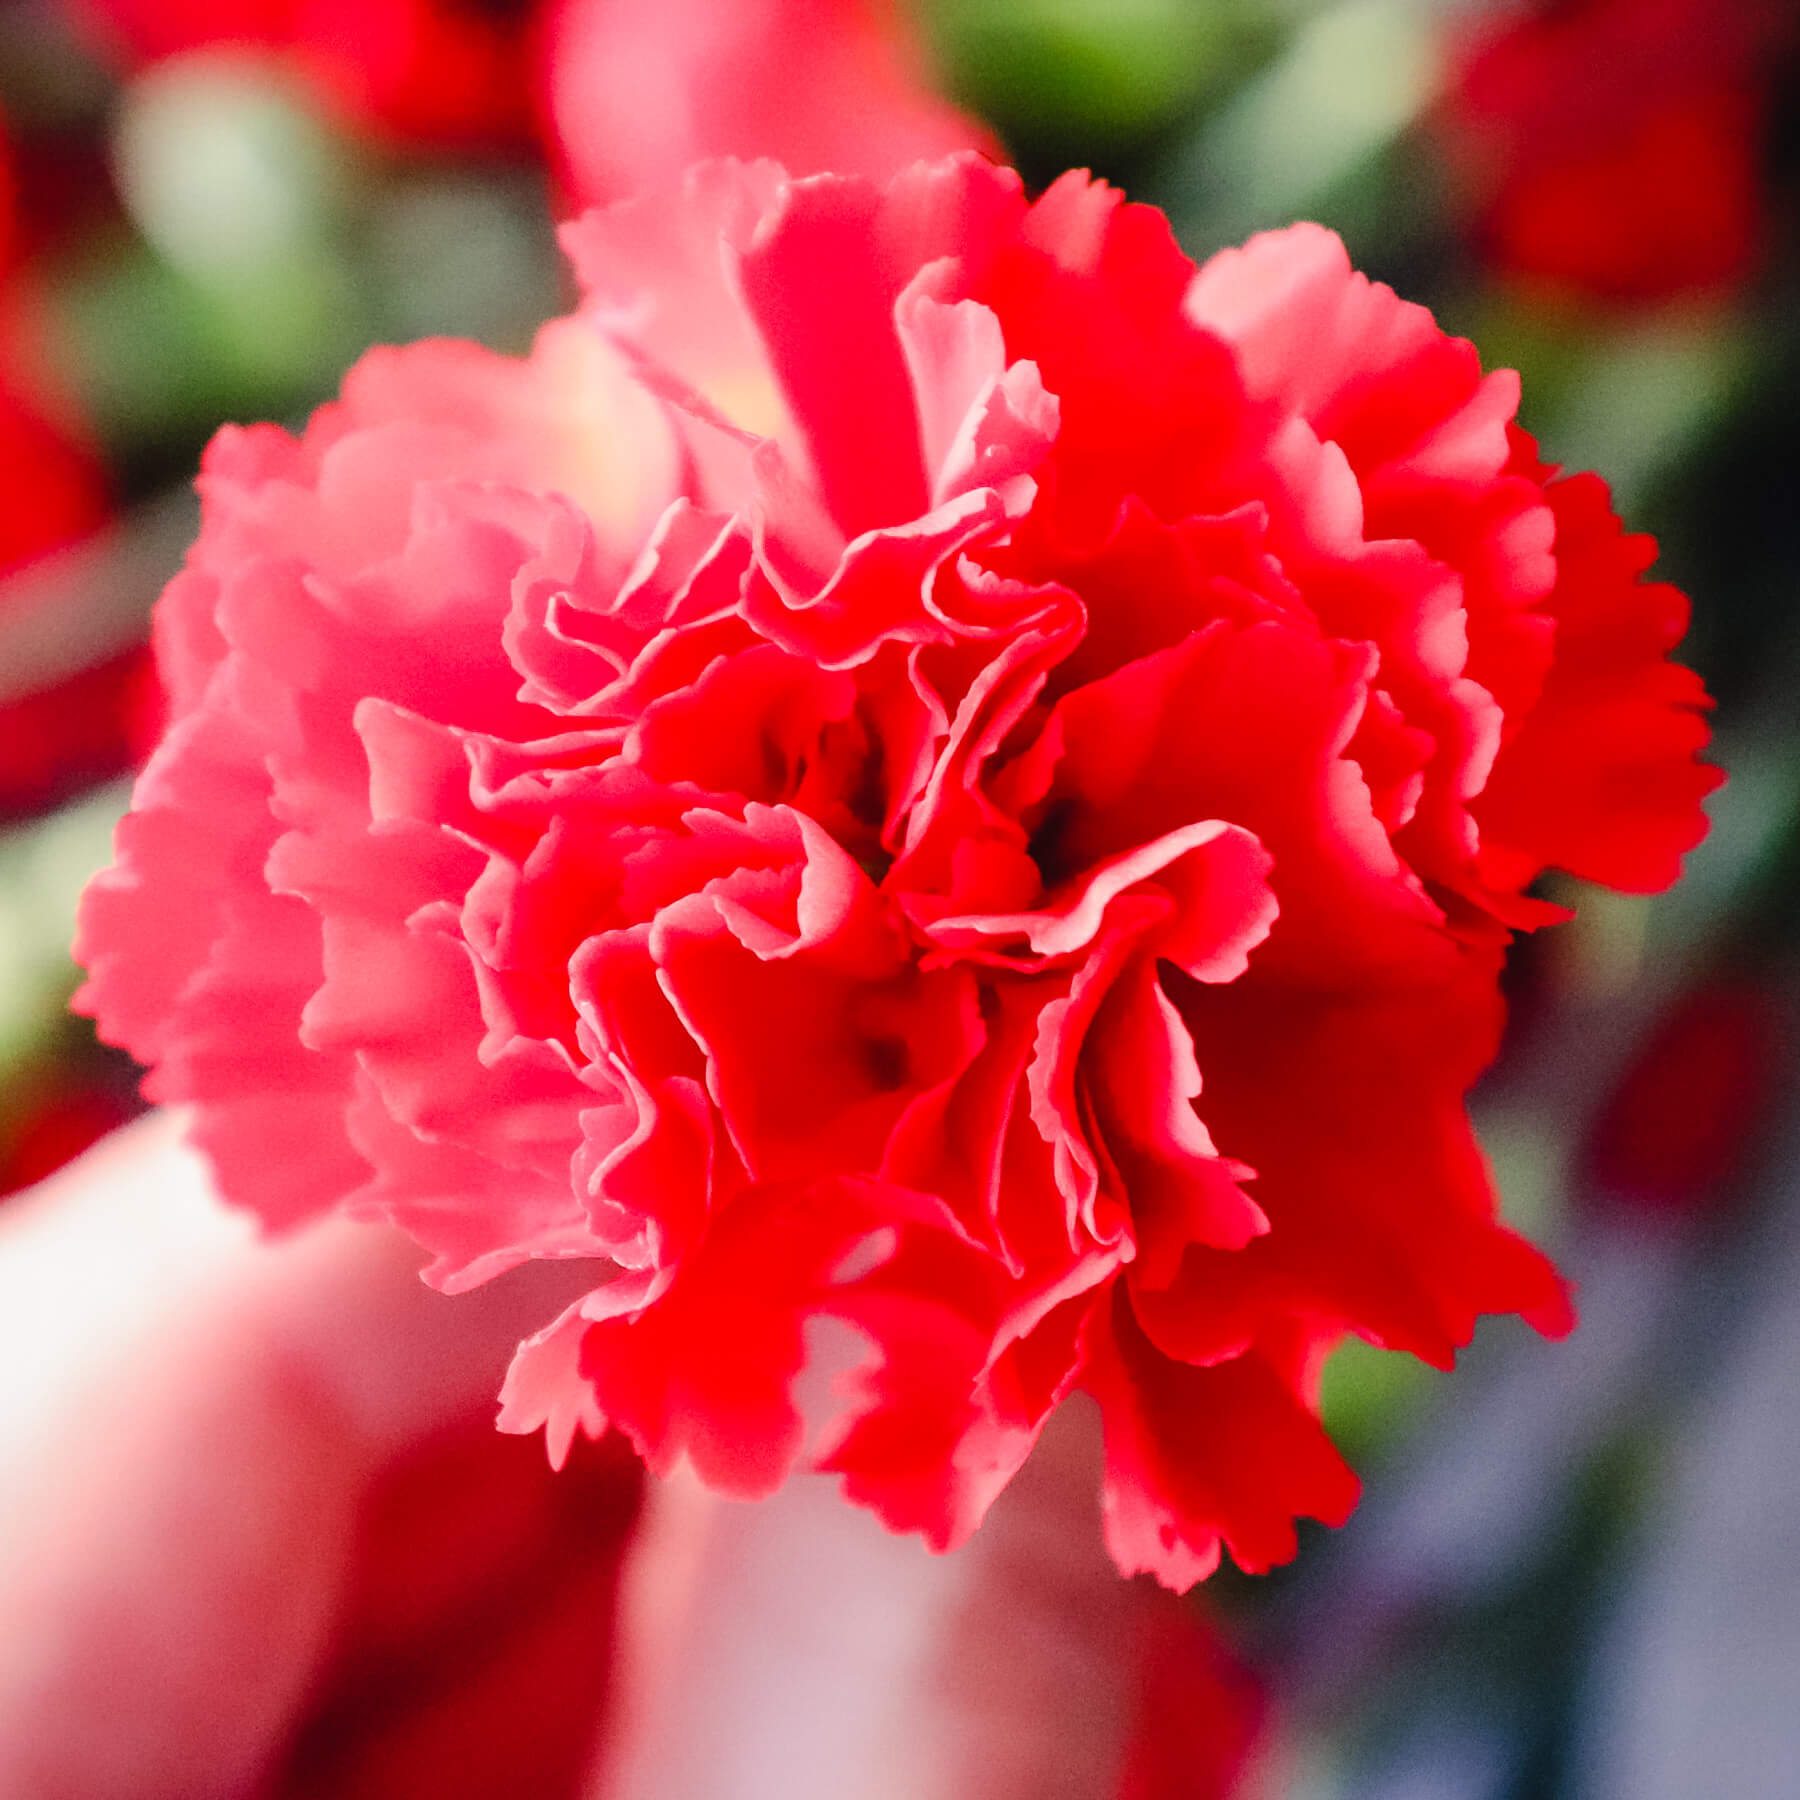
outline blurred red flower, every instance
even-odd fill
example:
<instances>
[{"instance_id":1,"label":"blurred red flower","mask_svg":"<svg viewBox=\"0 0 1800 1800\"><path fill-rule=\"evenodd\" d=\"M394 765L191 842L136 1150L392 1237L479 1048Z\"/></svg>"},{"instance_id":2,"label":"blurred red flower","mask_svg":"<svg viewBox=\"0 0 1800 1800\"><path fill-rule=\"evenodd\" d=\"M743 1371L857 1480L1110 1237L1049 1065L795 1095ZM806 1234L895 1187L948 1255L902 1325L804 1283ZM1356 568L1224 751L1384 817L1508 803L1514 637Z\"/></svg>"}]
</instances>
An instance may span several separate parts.
<instances>
[{"instance_id":1,"label":"blurred red flower","mask_svg":"<svg viewBox=\"0 0 1800 1800\"><path fill-rule=\"evenodd\" d=\"M6 578L99 529L110 512L109 480L98 456L43 398L24 331L11 316L12 293L0 293L0 490L7 498L0 510L0 649L18 629L55 633L56 622L27 616L67 600L5 584ZM132 722L150 674L147 651L141 647L43 690L23 694L0 691L0 821L42 811L81 787L120 772L133 760ZM0 243L9 234L5 207L0 203ZM6 172L0 144L0 202L4 199Z\"/></svg>"},{"instance_id":2,"label":"blurred red flower","mask_svg":"<svg viewBox=\"0 0 1800 1800\"><path fill-rule=\"evenodd\" d=\"M1736 973L1713 976L1682 996L1657 1023L1596 1120L1583 1149L1584 1185L1603 1201L1646 1212L1679 1216L1708 1209L1749 1161L1791 1061L1787 1009L1769 983Z\"/></svg>"},{"instance_id":3,"label":"blurred red flower","mask_svg":"<svg viewBox=\"0 0 1800 1800\"><path fill-rule=\"evenodd\" d=\"M0 1163L0 1196L19 1191L42 1180L140 1111L124 1094L83 1079L53 1075L47 1092L27 1096L23 1109L11 1105Z\"/></svg>"},{"instance_id":4,"label":"blurred red flower","mask_svg":"<svg viewBox=\"0 0 1800 1800\"><path fill-rule=\"evenodd\" d=\"M323 1679L264 1787L271 1800L474 1800L508 1791L551 1799L582 1794L601 1706L614 1678L617 1587L638 1510L642 1471L618 1441L587 1451L557 1477L537 1458L503 1452L486 1418L448 1428L381 1475L364 1502Z\"/></svg>"},{"instance_id":5,"label":"blurred red flower","mask_svg":"<svg viewBox=\"0 0 1800 1800\"><path fill-rule=\"evenodd\" d=\"M56 620L36 616L46 608L68 603L69 597L5 584L7 578L102 526L110 510L108 477L96 453L40 399L21 332L0 323L0 489L8 498L0 513L0 647L12 631L55 634ZM0 696L0 820L40 812L87 783L118 773L133 761L132 722L149 675L148 654L141 647L43 690Z\"/></svg>"},{"instance_id":6,"label":"blurred red flower","mask_svg":"<svg viewBox=\"0 0 1800 1800\"><path fill-rule=\"evenodd\" d=\"M0 515L0 575L18 569L35 558L79 539L102 522L108 511L107 480L98 456L57 420L15 372L17 359L0 346L0 479L8 500Z\"/></svg>"},{"instance_id":7,"label":"blurred red flower","mask_svg":"<svg viewBox=\"0 0 1800 1800\"><path fill-rule=\"evenodd\" d=\"M14 149L3 114L0 114L0 274L10 268L14 259L19 222L19 210Z\"/></svg>"},{"instance_id":8,"label":"blurred red flower","mask_svg":"<svg viewBox=\"0 0 1800 1800\"><path fill-rule=\"evenodd\" d=\"M1787 10L1764 0L1563 0L1534 7L1468 44L1445 113L1445 124L1477 203L1479 237L1494 264L1507 273L1604 302L1646 302L1735 287L1754 271L1766 236L1764 155L1775 53L1792 24Z\"/></svg>"},{"instance_id":9,"label":"blurred red flower","mask_svg":"<svg viewBox=\"0 0 1800 1800\"><path fill-rule=\"evenodd\" d=\"M351 115L407 140L454 149L522 147L546 136L559 184L577 205L676 182L689 164L711 155L775 156L799 174L825 169L884 176L915 160L992 142L980 128L929 91L920 46L895 0L69 0L102 43L131 63L212 45L241 44L281 51Z\"/></svg>"},{"instance_id":10,"label":"blurred red flower","mask_svg":"<svg viewBox=\"0 0 1800 1800\"><path fill-rule=\"evenodd\" d=\"M549 0L543 37L543 84L560 184L576 201L589 204L675 184L689 165L716 154L775 158L797 176L825 170L885 178L912 162L966 148L993 149L988 133L930 91L922 52L897 0Z\"/></svg>"},{"instance_id":11,"label":"blurred red flower","mask_svg":"<svg viewBox=\"0 0 1800 1800\"><path fill-rule=\"evenodd\" d=\"M659 1471L685 1455L716 1489L767 1493L802 1453L793 1383L815 1318L847 1323L879 1353L844 1382L816 1459L888 1523L947 1546L971 1531L1065 1394L1084 1386L1105 1416L1107 1537L1119 1565L1186 1587L1229 1551L1252 1570L1292 1555L1296 1514L1340 1521L1356 1490L1313 1412L1319 1363L1345 1330L1447 1364L1485 1310L1564 1330L1569 1304L1546 1259L1500 1224L1463 1097L1496 1045L1499 963L1510 932L1560 915L1522 891L1549 864L1634 890L1665 885L1704 828L1703 691L1666 657L1686 617L1590 477L1557 482L1512 423L1518 383L1351 266L1332 234L1302 225L1192 268L1159 214L1073 175L1029 206L1013 173L966 156L878 184L715 164L682 197L589 214L566 238L588 298L520 363L448 341L372 353L298 440L271 426L221 433L205 459L203 532L156 622L174 722L82 912L83 1006L153 1070L147 1092L187 1103L227 1193L286 1223L337 1203L394 1218L437 1255L429 1278L456 1292L530 1257L594 1258L595 1289L519 1351L505 1419L552 1441L617 1423Z\"/></svg>"},{"instance_id":12,"label":"blurred red flower","mask_svg":"<svg viewBox=\"0 0 1800 1800\"><path fill-rule=\"evenodd\" d=\"M1202 1616L1191 1610L1183 1615L1163 1615L1158 1630L1146 1633L1145 1669L1136 1729L1130 1740L1116 1800L1231 1800L1234 1795L1248 1795L1256 1757L1270 1736L1271 1698L1259 1677L1236 1657L1227 1643Z\"/></svg>"},{"instance_id":13,"label":"blurred red flower","mask_svg":"<svg viewBox=\"0 0 1800 1800\"><path fill-rule=\"evenodd\" d=\"M532 123L527 37L534 9L531 0L67 0L101 45L130 64L214 45L242 45L281 52L352 116L402 138L452 149L497 149L530 144Z\"/></svg>"},{"instance_id":14,"label":"blurred red flower","mask_svg":"<svg viewBox=\"0 0 1800 1800\"><path fill-rule=\"evenodd\" d=\"M0 489L8 499L0 514L0 576L13 571L38 556L77 539L98 524L107 510L106 481L99 461L68 427L56 423L38 391L44 384L29 352L29 332L18 315L15 254L20 248L21 195L12 140L0 114L0 283L0 389Z\"/></svg>"}]
</instances>

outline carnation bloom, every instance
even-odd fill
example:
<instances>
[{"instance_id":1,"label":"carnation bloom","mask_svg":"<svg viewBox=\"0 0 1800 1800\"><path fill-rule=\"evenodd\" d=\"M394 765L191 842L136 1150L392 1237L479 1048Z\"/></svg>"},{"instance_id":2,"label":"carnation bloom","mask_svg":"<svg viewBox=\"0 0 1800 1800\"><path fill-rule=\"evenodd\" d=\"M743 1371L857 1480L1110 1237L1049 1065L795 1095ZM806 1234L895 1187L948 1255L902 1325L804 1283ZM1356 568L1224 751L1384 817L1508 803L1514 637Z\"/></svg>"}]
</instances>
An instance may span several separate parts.
<instances>
[{"instance_id":1,"label":"carnation bloom","mask_svg":"<svg viewBox=\"0 0 1800 1800\"><path fill-rule=\"evenodd\" d=\"M1295 1516L1342 1520L1357 1490L1314 1413L1319 1363L1345 1332L1446 1365L1484 1311L1566 1329L1569 1302L1546 1258L1500 1223L1463 1094L1494 1051L1508 935L1558 915L1523 891L1549 865L1633 891L1661 887L1702 832L1704 693L1667 655L1687 613L1591 476L1558 481L1512 422L1518 385L1350 264L1318 226L1271 233L1193 270L1160 215L1074 174L1029 205L1014 174L967 155L877 184L723 164L696 171L679 205L627 203L566 233L587 300L516 362L458 342L373 352L298 439L272 426L222 432L203 464L203 531L155 623L173 722L82 912L83 1006L150 1067L148 1094L186 1104L226 1192L283 1225L337 1204L397 1221L435 1255L427 1279L455 1293L532 1257L593 1259L593 1290L519 1350L502 1422L568 1441L616 1424L659 1472L684 1457L717 1490L768 1493L804 1453L886 1521L946 1547L969 1533L1065 1396L1086 1389L1105 1422L1105 1528L1118 1565L1185 1587L1229 1552L1253 1570L1293 1554ZM816 1320L849 1325L867 1349L811 1443L792 1391Z\"/></svg>"},{"instance_id":2,"label":"carnation bloom","mask_svg":"<svg viewBox=\"0 0 1800 1800\"><path fill-rule=\"evenodd\" d=\"M1468 44L1444 114L1449 140L1476 195L1480 233L1491 260L1512 275L1606 302L1650 302L1737 286L1754 270L1766 235L1764 144L1771 98L1770 58L1793 24L1771 0L1575 0L1574 4L1539 5Z\"/></svg>"}]
</instances>

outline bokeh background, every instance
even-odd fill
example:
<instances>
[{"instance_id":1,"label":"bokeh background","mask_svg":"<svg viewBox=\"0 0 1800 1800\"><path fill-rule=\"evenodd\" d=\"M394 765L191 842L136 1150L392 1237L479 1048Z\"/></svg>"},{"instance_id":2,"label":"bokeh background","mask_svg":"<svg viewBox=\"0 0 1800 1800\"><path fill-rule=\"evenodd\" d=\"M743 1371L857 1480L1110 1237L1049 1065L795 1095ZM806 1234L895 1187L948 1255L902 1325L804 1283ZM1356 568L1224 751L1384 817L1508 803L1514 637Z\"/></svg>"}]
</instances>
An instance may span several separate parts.
<instances>
[{"instance_id":1,"label":"bokeh background","mask_svg":"<svg viewBox=\"0 0 1800 1800\"><path fill-rule=\"evenodd\" d=\"M1035 0L365 0L0 0L0 1194L31 1184L136 1109L135 1071L67 1013L71 915L158 723L145 643L150 605L193 530L192 469L221 421L303 416L367 344L451 332L515 350L567 300L553 221L652 179L696 149L778 153L798 166L881 166L985 132L1036 183L1084 165L1166 209L1193 256L1305 216L1342 231L1356 262L1525 375L1522 417L1554 461L1600 469L1696 609L1685 652L1718 697L1716 757L1731 773L1683 887L1654 902L1558 887L1579 916L1515 953L1511 1039L1476 1103L1509 1216L1559 1255L1582 1286L1582 1331L1549 1348L1509 1321L1484 1329L1454 1380L1353 1343L1327 1369L1327 1420L1369 1483L1363 1512L1272 1579L1216 1578L1200 1595L1232 1674L1212 1789L1315 1800L1752 1800L1800 1792L1800 1139L1795 1076L1800 825L1800 8L1775 0Z\"/></svg>"}]
</instances>

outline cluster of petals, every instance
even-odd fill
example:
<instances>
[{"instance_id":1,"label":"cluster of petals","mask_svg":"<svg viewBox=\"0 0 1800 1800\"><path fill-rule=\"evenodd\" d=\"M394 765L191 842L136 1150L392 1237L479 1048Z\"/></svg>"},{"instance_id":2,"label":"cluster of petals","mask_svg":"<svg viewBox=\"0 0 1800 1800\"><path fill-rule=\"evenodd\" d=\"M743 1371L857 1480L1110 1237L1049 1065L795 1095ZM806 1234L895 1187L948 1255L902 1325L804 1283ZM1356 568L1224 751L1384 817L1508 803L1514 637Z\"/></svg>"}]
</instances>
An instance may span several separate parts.
<instances>
[{"instance_id":1,"label":"cluster of petals","mask_svg":"<svg viewBox=\"0 0 1800 1800\"><path fill-rule=\"evenodd\" d=\"M1634 891L1661 887L1702 832L1704 693L1668 655L1687 613L1592 477L1557 480L1513 422L1517 382L1350 265L1335 236L1303 224L1192 266L1159 214L1073 175L1030 203L1013 173L966 155L874 182L726 163L697 169L677 203L625 203L566 231L585 301L518 362L450 341L372 353L298 439L271 426L222 432L203 465L204 528L155 625L173 721L81 917L85 1009L151 1067L151 1096L185 1104L227 1191L280 1225L341 1202L410 1231L452 1293L532 1258L591 1259L592 1289L518 1351L502 1421L551 1439L618 1426L658 1472L685 1458L716 1490L765 1494L804 1457L886 1521L945 1547L968 1535L1063 1399L1083 1389L1103 1417L1105 1529L1119 1565L1185 1587L1229 1554L1252 1570L1292 1555L1296 1517L1342 1520L1357 1486L1315 1416L1320 1362L1345 1333L1447 1364L1485 1311L1566 1327L1566 1291L1545 1257L1500 1222L1463 1096L1495 1049L1504 945L1556 911L1524 891L1548 867ZM848 1329L859 1350L804 1416L795 1380Z\"/></svg>"}]
</instances>

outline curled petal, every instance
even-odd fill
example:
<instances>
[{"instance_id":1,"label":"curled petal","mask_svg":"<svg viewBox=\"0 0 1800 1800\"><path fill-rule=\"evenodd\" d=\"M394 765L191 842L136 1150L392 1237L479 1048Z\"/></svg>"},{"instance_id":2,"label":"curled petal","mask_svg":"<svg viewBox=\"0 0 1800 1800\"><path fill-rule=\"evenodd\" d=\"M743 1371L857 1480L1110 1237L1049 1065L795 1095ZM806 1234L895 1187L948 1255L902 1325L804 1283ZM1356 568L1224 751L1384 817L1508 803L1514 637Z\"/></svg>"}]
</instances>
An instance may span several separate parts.
<instances>
[{"instance_id":1,"label":"curled petal","mask_svg":"<svg viewBox=\"0 0 1800 1800\"><path fill-rule=\"evenodd\" d=\"M1194 1368L1162 1356L1139 1329L1121 1292L1110 1309L1094 1313L1088 1328L1085 1384L1099 1403L1107 1440L1103 1524L1109 1549L1123 1573L1146 1572L1180 1592L1214 1570L1224 1549L1245 1572L1259 1573L1293 1558L1297 1546L1293 1520L1302 1516L1340 1525L1356 1503L1360 1485L1332 1446L1312 1410L1275 1366L1254 1351L1212 1367Z\"/></svg>"},{"instance_id":2,"label":"curled petal","mask_svg":"<svg viewBox=\"0 0 1800 1800\"><path fill-rule=\"evenodd\" d=\"M1557 657L1537 706L1527 717L1476 812L1483 829L1485 866L1496 883L1521 886L1549 866L1632 892L1656 892L1676 878L1682 855L1700 841L1707 827L1700 802L1724 777L1698 757L1709 735L1705 716L1711 705L1697 676L1667 657L1686 629L1689 604L1676 588L1642 579L1655 550L1650 540L1625 534L1597 477L1579 476L1551 483L1545 490L1556 520L1559 579L1548 606L1556 627ZM1529 463L1536 454L1521 440L1520 455Z\"/></svg>"},{"instance_id":3,"label":"curled petal","mask_svg":"<svg viewBox=\"0 0 1800 1800\"><path fill-rule=\"evenodd\" d=\"M934 944L966 950L994 940L1023 939L1037 958L1052 959L1087 949L1093 942L1116 896L1135 890L1155 894L1168 901L1164 923L1152 929L1151 949L1202 981L1230 981L1243 972L1252 949L1267 937L1278 908L1266 880L1271 861L1251 834L1217 819L1180 828L1147 844L1104 861L1051 897L1052 904L1033 912L951 915L935 919L927 929Z\"/></svg>"}]
</instances>

